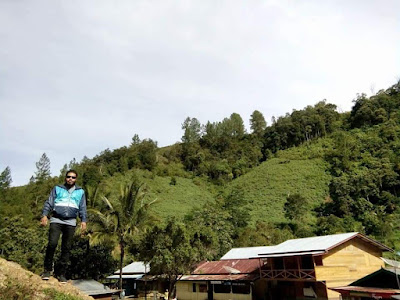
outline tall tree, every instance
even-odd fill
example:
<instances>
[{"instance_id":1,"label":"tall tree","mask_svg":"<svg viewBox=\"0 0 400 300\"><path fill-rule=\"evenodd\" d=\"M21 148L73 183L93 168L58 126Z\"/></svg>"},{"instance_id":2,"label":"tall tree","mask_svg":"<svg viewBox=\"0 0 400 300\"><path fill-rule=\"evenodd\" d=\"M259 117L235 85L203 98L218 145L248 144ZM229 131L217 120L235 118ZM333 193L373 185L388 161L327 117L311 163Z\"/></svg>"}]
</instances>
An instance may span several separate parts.
<instances>
[{"instance_id":1,"label":"tall tree","mask_svg":"<svg viewBox=\"0 0 400 300\"><path fill-rule=\"evenodd\" d=\"M151 274L162 274L167 276L169 283L169 292L168 299L174 298L176 293L176 283L183 275L191 272L199 262L207 258L208 249L213 243L212 231L208 228L204 231L199 231L190 226L180 223L173 219L169 219L166 225L158 225L146 234L141 245L140 257L146 263L150 263Z\"/></svg>"},{"instance_id":2,"label":"tall tree","mask_svg":"<svg viewBox=\"0 0 400 300\"><path fill-rule=\"evenodd\" d=\"M196 142L200 139L201 135L201 124L198 119L194 118L187 117L182 125L182 129L184 130L184 133L181 139L183 143L189 143Z\"/></svg>"},{"instance_id":3,"label":"tall tree","mask_svg":"<svg viewBox=\"0 0 400 300\"><path fill-rule=\"evenodd\" d=\"M138 134L134 134L134 136L132 138L131 146L140 144L141 141Z\"/></svg>"},{"instance_id":4,"label":"tall tree","mask_svg":"<svg viewBox=\"0 0 400 300\"><path fill-rule=\"evenodd\" d=\"M304 220L309 209L308 206L308 200L299 194L295 193L297 194L288 195L286 199L286 203L284 205L284 209L285 217L292 221L304 221Z\"/></svg>"},{"instance_id":5,"label":"tall tree","mask_svg":"<svg viewBox=\"0 0 400 300\"><path fill-rule=\"evenodd\" d=\"M250 120L250 127L252 131L252 133L256 135L257 136L262 136L266 127L267 124L263 115L260 111L256 110L252 113Z\"/></svg>"},{"instance_id":6,"label":"tall tree","mask_svg":"<svg viewBox=\"0 0 400 300\"><path fill-rule=\"evenodd\" d=\"M45 180L49 179L50 177L51 172L50 171L50 160L46 154L47 153L43 153L40 159L36 164L37 171L35 173L35 181L38 182L42 182Z\"/></svg>"},{"instance_id":7,"label":"tall tree","mask_svg":"<svg viewBox=\"0 0 400 300\"><path fill-rule=\"evenodd\" d=\"M90 242L95 245L105 242L109 242L113 243L119 247L120 256L119 265L120 269L119 288L122 289L122 270L126 247L134 240L147 225L151 218L149 215L149 207L153 204L155 200L147 202L144 200L146 193L145 185L135 177L132 182L121 189L120 195L116 198L107 197L103 196L102 199L105 205L103 209L88 209L92 216L93 224L91 230L93 231L90 236Z\"/></svg>"},{"instance_id":8,"label":"tall tree","mask_svg":"<svg viewBox=\"0 0 400 300\"><path fill-rule=\"evenodd\" d=\"M237 113L232 113L230 117L230 121L232 128L232 136L241 138L242 137L243 137L246 131L242 117Z\"/></svg>"},{"instance_id":9,"label":"tall tree","mask_svg":"<svg viewBox=\"0 0 400 300\"><path fill-rule=\"evenodd\" d=\"M78 163L77 162L75 158L74 158L69 162L68 167L68 169L76 169Z\"/></svg>"},{"instance_id":10,"label":"tall tree","mask_svg":"<svg viewBox=\"0 0 400 300\"><path fill-rule=\"evenodd\" d=\"M60 182L62 182L66 174L66 173L69 169L67 164L64 164L62 170L61 168L59 178Z\"/></svg>"},{"instance_id":11,"label":"tall tree","mask_svg":"<svg viewBox=\"0 0 400 300\"><path fill-rule=\"evenodd\" d=\"M137 155L140 162L142 168L152 171L156 166L157 164L157 142L152 140L153 139L144 139L141 143L137 145Z\"/></svg>"},{"instance_id":12,"label":"tall tree","mask_svg":"<svg viewBox=\"0 0 400 300\"><path fill-rule=\"evenodd\" d=\"M11 183L12 183L11 170L9 166L7 166L0 175L0 190L4 190L10 187Z\"/></svg>"}]
</instances>

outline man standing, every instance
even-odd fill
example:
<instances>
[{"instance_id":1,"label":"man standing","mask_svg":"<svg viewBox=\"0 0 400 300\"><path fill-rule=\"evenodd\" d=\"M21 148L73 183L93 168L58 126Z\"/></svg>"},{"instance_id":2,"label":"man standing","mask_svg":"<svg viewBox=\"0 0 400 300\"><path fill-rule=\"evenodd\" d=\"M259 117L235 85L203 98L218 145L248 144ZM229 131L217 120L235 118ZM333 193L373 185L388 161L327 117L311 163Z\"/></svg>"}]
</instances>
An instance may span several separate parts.
<instances>
[{"instance_id":1,"label":"man standing","mask_svg":"<svg viewBox=\"0 0 400 300\"><path fill-rule=\"evenodd\" d=\"M60 261L59 280L62 284L68 282L65 276L67 264L69 263L69 258L72 239L76 228L76 218L78 214L81 221L80 229L84 232L86 229L87 214L86 209L86 200L84 190L75 184L78 176L76 170L67 171L64 184L55 186L52 190L49 197L45 203L42 213L41 225L46 226L48 222L48 215L51 214L49 235L47 248L44 263L44 271L42 275L42 280L49 280L53 267L53 259L60 235L62 234L61 256Z\"/></svg>"}]
</instances>

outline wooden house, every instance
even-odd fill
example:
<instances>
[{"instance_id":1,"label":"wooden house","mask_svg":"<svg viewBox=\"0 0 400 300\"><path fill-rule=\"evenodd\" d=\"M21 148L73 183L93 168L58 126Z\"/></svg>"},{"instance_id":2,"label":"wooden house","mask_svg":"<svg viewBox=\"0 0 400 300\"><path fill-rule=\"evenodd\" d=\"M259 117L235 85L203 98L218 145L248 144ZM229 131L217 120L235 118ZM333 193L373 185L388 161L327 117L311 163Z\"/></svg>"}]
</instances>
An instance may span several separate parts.
<instances>
[{"instance_id":1,"label":"wooden house","mask_svg":"<svg viewBox=\"0 0 400 300\"><path fill-rule=\"evenodd\" d=\"M382 244L359 233L349 233L289 240L275 246L240 248L234 248L221 258L221 260L244 259L253 259L258 258L260 279L254 284L253 299L332 299L339 299L340 294L328 288L346 285L379 269L383 266L383 262L380 258L383 251L391 251L391 249Z\"/></svg>"},{"instance_id":2,"label":"wooden house","mask_svg":"<svg viewBox=\"0 0 400 300\"><path fill-rule=\"evenodd\" d=\"M177 284L176 289L177 299L182 300L202 300L206 299L219 300L226 300L230 299L241 300L253 300L253 287L254 283L259 277L259 259L246 259L244 260L231 260L204 262L197 267L191 275L183 276Z\"/></svg>"},{"instance_id":3,"label":"wooden house","mask_svg":"<svg viewBox=\"0 0 400 300\"><path fill-rule=\"evenodd\" d=\"M338 292L341 294L343 300L356 300L379 299L400 299L400 270L396 268L382 268L377 271L370 274L354 282L347 286L337 287L331 288L331 290Z\"/></svg>"}]
</instances>

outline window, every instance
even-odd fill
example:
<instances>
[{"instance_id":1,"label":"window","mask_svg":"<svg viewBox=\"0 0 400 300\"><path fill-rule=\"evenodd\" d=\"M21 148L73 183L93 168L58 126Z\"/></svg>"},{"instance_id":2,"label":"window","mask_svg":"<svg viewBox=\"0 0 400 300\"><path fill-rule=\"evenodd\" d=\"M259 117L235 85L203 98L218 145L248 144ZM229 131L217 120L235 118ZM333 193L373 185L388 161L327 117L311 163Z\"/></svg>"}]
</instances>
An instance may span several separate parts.
<instances>
[{"instance_id":1,"label":"window","mask_svg":"<svg viewBox=\"0 0 400 300\"><path fill-rule=\"evenodd\" d=\"M195 293L196 291L196 283L193 283L192 286L192 292Z\"/></svg>"},{"instance_id":2,"label":"window","mask_svg":"<svg viewBox=\"0 0 400 300\"><path fill-rule=\"evenodd\" d=\"M242 284L236 285L232 285L232 293L237 294L250 294L251 288L249 284L244 283Z\"/></svg>"},{"instance_id":3,"label":"window","mask_svg":"<svg viewBox=\"0 0 400 300\"><path fill-rule=\"evenodd\" d=\"M317 294L315 292L315 284L313 283L309 283L304 285L303 292L305 298L317 298Z\"/></svg>"},{"instance_id":4,"label":"window","mask_svg":"<svg viewBox=\"0 0 400 300\"><path fill-rule=\"evenodd\" d=\"M199 284L199 292L202 293L207 293L207 284Z\"/></svg>"},{"instance_id":5,"label":"window","mask_svg":"<svg viewBox=\"0 0 400 300\"><path fill-rule=\"evenodd\" d=\"M214 292L217 293L231 293L231 287L230 285L225 283L226 284L218 284L214 285Z\"/></svg>"}]
</instances>

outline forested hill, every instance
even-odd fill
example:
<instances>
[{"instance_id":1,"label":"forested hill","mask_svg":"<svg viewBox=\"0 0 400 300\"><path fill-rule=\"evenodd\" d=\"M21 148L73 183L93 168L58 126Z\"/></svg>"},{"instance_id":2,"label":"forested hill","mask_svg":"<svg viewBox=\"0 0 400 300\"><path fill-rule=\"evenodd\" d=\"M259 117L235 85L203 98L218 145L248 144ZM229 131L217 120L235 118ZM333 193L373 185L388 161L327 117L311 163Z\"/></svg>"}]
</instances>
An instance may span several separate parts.
<instances>
[{"instance_id":1,"label":"forested hill","mask_svg":"<svg viewBox=\"0 0 400 300\"><path fill-rule=\"evenodd\" d=\"M323 101L272 120L268 125L261 111L254 111L250 120L250 132L246 132L243 119L236 112L219 122L201 124L195 117L189 117L182 123L182 142L159 149L155 141L134 136L130 145L114 150L107 149L93 158L85 158L79 162L74 160L64 166L58 177L51 177L49 171L50 159L44 153L37 164L37 171L26 186L10 188L11 171L8 167L0 175L0 225L0 254L5 258L15 260L36 272L40 266L45 242L45 230L37 226L41 208L53 185L61 181L66 170L72 168L78 170L80 183L88 193L88 207L102 211L106 209L103 199L118 201L121 197L121 186L133 184L141 189L141 204L150 202L151 221L146 224L143 234L172 219L188 230L213 237L206 248L208 260L217 258L232 246L248 246L276 244L288 238L356 231L364 233L394 248L400 247L399 223L400 183L400 83L369 97L358 95L350 112L338 113L335 105ZM142 235L137 235L128 246L130 254L136 256ZM96 247L97 254L102 253L104 262L112 249L112 243ZM96 277L106 271L87 267L86 276ZM86 241L77 237L76 243L86 245ZM113 268L104 264L102 268Z\"/></svg>"}]
</instances>

